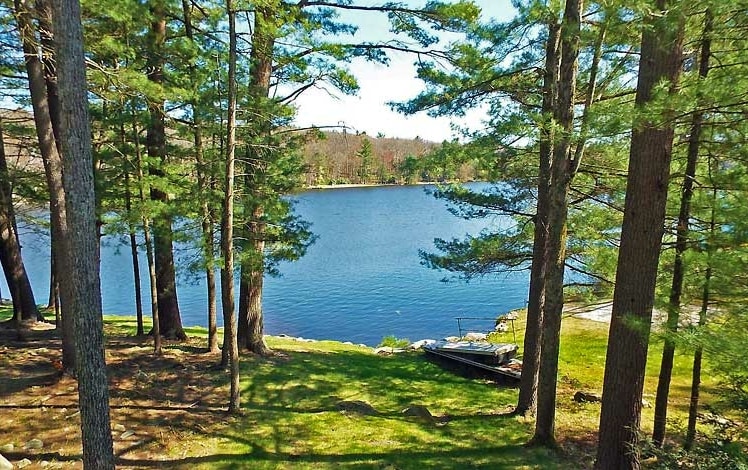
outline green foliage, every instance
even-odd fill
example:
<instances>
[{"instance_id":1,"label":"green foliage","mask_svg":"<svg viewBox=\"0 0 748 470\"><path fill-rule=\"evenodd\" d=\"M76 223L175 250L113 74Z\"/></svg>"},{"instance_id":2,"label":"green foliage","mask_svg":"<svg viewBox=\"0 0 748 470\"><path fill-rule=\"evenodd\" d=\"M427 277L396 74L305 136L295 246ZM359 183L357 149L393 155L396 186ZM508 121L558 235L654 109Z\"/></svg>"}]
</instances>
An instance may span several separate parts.
<instances>
[{"instance_id":1,"label":"green foliage","mask_svg":"<svg viewBox=\"0 0 748 470\"><path fill-rule=\"evenodd\" d=\"M365 184L371 181L373 161L373 153L371 141L368 138L364 137L361 142L361 146L356 155L360 161L359 177L361 183Z\"/></svg>"},{"instance_id":2,"label":"green foliage","mask_svg":"<svg viewBox=\"0 0 748 470\"><path fill-rule=\"evenodd\" d=\"M736 424L729 419L711 414L706 414L704 418L705 424L708 428L707 434L698 439L692 449L688 450L672 445L667 445L663 448L655 446L647 436L640 436L642 454L652 456L645 468L668 470L675 469L692 470L748 470L748 456L743 445L737 438Z\"/></svg>"},{"instance_id":3,"label":"green foliage","mask_svg":"<svg viewBox=\"0 0 748 470\"><path fill-rule=\"evenodd\" d=\"M398 338L393 335L385 336L379 344L378 347L404 348L410 344L410 340L406 338Z\"/></svg>"},{"instance_id":4,"label":"green foliage","mask_svg":"<svg viewBox=\"0 0 748 470\"><path fill-rule=\"evenodd\" d=\"M437 253L421 253L422 259L429 266L454 272L466 279L489 274L526 268L531 255L536 196L540 129L556 126L540 110L543 92L544 44L549 22L559 22L561 5L538 2L517 2L517 17L505 22L475 22L465 29L466 36L449 44L450 68L441 67L437 62L418 61L418 75L426 84L424 91L408 102L393 104L399 111L410 113L424 110L434 115L463 115L468 109L489 108L485 129L471 134L467 145L445 145L434 153L423 168L429 179L440 181L460 180L458 168L470 165L481 179L492 181L492 186L474 193L464 188L437 191L435 195L448 201L454 214L465 219L503 217L506 223L462 240L436 240ZM624 136L628 123L612 117L631 105L621 100L630 89L625 74L631 64L629 56L613 50L623 28L619 23L620 12L589 8L597 23L584 26L583 36L587 39L580 51L580 80L589 75L595 48L593 38L600 36L598 28L606 28L611 49L603 53L595 90L601 97L612 96L586 108L585 135L596 135L594 142L586 143L581 136L573 139L572 152L587 151L572 188L567 257L567 268L573 271L574 290L580 295L586 291L604 295L612 286L625 183Z\"/></svg>"}]
</instances>

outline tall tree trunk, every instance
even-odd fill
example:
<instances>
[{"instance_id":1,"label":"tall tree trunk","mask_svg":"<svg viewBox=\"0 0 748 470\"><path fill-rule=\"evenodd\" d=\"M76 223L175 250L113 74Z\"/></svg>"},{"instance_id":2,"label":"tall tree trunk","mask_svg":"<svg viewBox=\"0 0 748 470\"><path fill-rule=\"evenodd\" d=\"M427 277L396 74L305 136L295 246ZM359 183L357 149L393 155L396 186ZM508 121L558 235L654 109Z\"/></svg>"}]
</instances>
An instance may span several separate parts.
<instances>
[{"instance_id":1,"label":"tall tree trunk","mask_svg":"<svg viewBox=\"0 0 748 470\"><path fill-rule=\"evenodd\" d=\"M55 283L56 285L54 273L55 268L54 263L54 259L51 252L51 247L52 243L50 239L50 265L49 288L49 292L47 305L47 309L53 309L56 301L55 294Z\"/></svg>"},{"instance_id":2,"label":"tall tree trunk","mask_svg":"<svg viewBox=\"0 0 748 470\"><path fill-rule=\"evenodd\" d=\"M249 312L249 276L250 272L244 268L243 264L240 273L240 285L238 307L238 312ZM240 349L248 344L249 328L249 324L240 314L239 316L237 335L237 339Z\"/></svg>"},{"instance_id":3,"label":"tall tree trunk","mask_svg":"<svg viewBox=\"0 0 748 470\"><path fill-rule=\"evenodd\" d=\"M703 348L700 344L694 351L693 361L691 389L686 436L683 447L687 450L691 450L696 436L696 428L700 394L701 375L703 354ZM712 265L711 254L712 247L707 245L707 268L705 273L704 284L702 292L702 300L699 318L699 327L705 327L707 320L707 316L711 293ZM717 190L714 189L712 195L712 207L710 225L710 235L714 237L716 226L714 204L717 204Z\"/></svg>"},{"instance_id":4,"label":"tall tree trunk","mask_svg":"<svg viewBox=\"0 0 748 470\"><path fill-rule=\"evenodd\" d=\"M236 113L237 99L236 66L237 59L236 14L232 0L226 0L226 6L229 24L229 49L227 143L224 206L222 219L221 244L224 260L224 265L221 271L222 303L225 336L224 349L228 350L228 354L224 353L224 357L228 357L228 364L230 368L230 393L228 409L229 413L238 413L240 408L239 371L239 359L234 298L234 250L233 241L235 158L236 136Z\"/></svg>"},{"instance_id":5,"label":"tall tree trunk","mask_svg":"<svg viewBox=\"0 0 748 470\"><path fill-rule=\"evenodd\" d=\"M47 309L54 309L55 311L56 317L59 317L59 284L56 279L55 270L56 270L52 247L55 243L51 240L52 234L50 231L50 265L49 288L49 293L47 305Z\"/></svg>"},{"instance_id":6,"label":"tall tree trunk","mask_svg":"<svg viewBox=\"0 0 748 470\"><path fill-rule=\"evenodd\" d=\"M653 430L653 441L656 446L661 447L665 440L669 391L674 360L675 342L671 335L676 332L680 318L681 301L684 279L684 255L688 249L690 210L698 158L703 118L703 111L697 109L692 117L687 154L687 163L683 179L679 213L676 229L676 240L671 289L669 297L666 331L655 403L655 412ZM703 80L708 74L711 43L712 17L707 9L701 48L699 68L699 75Z\"/></svg>"},{"instance_id":7,"label":"tall tree trunk","mask_svg":"<svg viewBox=\"0 0 748 470\"><path fill-rule=\"evenodd\" d=\"M203 242L203 256L206 267L206 275L208 310L208 347L210 352L218 352L217 318L216 301L215 256L214 235L215 217L214 212L211 208L211 193L208 181L212 176L205 159L203 148L203 132L198 101L199 85L197 81L196 66L190 63L189 69L193 95L190 100L193 117L193 131L198 187L201 197L201 223ZM188 0L182 0L186 36L194 43L194 32L191 17L191 7Z\"/></svg>"},{"instance_id":8,"label":"tall tree trunk","mask_svg":"<svg viewBox=\"0 0 748 470\"><path fill-rule=\"evenodd\" d=\"M43 66L49 110L53 133L58 154L62 155L62 149L60 141L60 107L56 68L54 56L54 38L52 20L52 7L49 0L36 0L35 4L38 24L41 54L40 59ZM59 265L54 259L59 256L61 248L56 240L60 235L55 236L54 226L50 232L50 295L48 305L55 308L56 325L60 325L61 306L60 293L60 281L63 277L57 272ZM65 343L69 344L66 349L72 349L72 340L66 340L63 335L63 352L66 348ZM64 198L59 204L64 209ZM61 176L58 185L62 187Z\"/></svg>"},{"instance_id":9,"label":"tall tree trunk","mask_svg":"<svg viewBox=\"0 0 748 470\"><path fill-rule=\"evenodd\" d=\"M126 210L133 272L136 307L136 326L137 324L136 336L144 336L144 333L141 283L137 241L135 225L133 222L132 203L132 180L129 169L130 165L129 159L125 161L127 163L124 175L125 179L125 206ZM120 144L124 149L126 145L126 133L124 121L120 125ZM126 111L124 104L121 106L123 115Z\"/></svg>"},{"instance_id":10,"label":"tall tree trunk","mask_svg":"<svg viewBox=\"0 0 748 470\"><path fill-rule=\"evenodd\" d=\"M39 318L39 314L32 288L23 262L20 245L18 241L12 198L12 188L6 158L2 123L0 120L0 259L13 302L14 320L17 324L23 321L35 321Z\"/></svg>"},{"instance_id":11,"label":"tall tree trunk","mask_svg":"<svg viewBox=\"0 0 748 470\"><path fill-rule=\"evenodd\" d=\"M41 61L43 66L51 121L57 149L60 154L62 154L62 146L60 141L61 109L58 87L56 64L54 53L55 48L52 19L52 6L48 0L35 0L35 5L36 9L40 42Z\"/></svg>"},{"instance_id":12,"label":"tall tree trunk","mask_svg":"<svg viewBox=\"0 0 748 470\"><path fill-rule=\"evenodd\" d=\"M249 351L259 355L268 355L271 351L264 340L264 317L262 307L262 299L264 276L263 260L261 255L257 257L258 253L263 254L265 241L261 239L250 239L250 249L253 255L253 260L242 265L239 310L242 315L240 325L239 343ZM263 215L261 207L255 207L252 213L252 220L251 225L262 224L263 228L254 227L249 230L249 236L253 237L257 234L264 234L264 225L262 221ZM260 267L256 267L256 263L260 263Z\"/></svg>"},{"instance_id":13,"label":"tall tree trunk","mask_svg":"<svg viewBox=\"0 0 748 470\"><path fill-rule=\"evenodd\" d=\"M249 290L248 295L249 301L247 313L248 332L246 348L256 354L263 355L269 354L270 350L264 340L264 317L262 307L262 300L264 273L263 269L257 269L252 271L249 277ZM255 243L254 250L261 253L264 248L264 241L260 240Z\"/></svg>"},{"instance_id":14,"label":"tall tree trunk","mask_svg":"<svg viewBox=\"0 0 748 470\"><path fill-rule=\"evenodd\" d=\"M141 288L140 267L138 252L138 247L135 227L130 218L132 214L132 206L131 179L129 174L129 170L125 170L125 185L126 193L125 195L126 209L128 216L128 228L133 270L136 310L136 317L137 327L136 336L142 336L145 334L143 322L143 313Z\"/></svg>"},{"instance_id":15,"label":"tall tree trunk","mask_svg":"<svg viewBox=\"0 0 748 470\"><path fill-rule=\"evenodd\" d=\"M149 275L149 290L151 299L152 329L152 333L154 340L154 355L161 356L161 338L160 327L155 263L151 238L150 219L148 214L144 213L142 215L144 241L146 248L146 252ZM135 149L139 194L139 198L142 205L146 205L145 185L142 154L136 116L133 105L132 127Z\"/></svg>"},{"instance_id":16,"label":"tall tree trunk","mask_svg":"<svg viewBox=\"0 0 748 470\"><path fill-rule=\"evenodd\" d=\"M546 44L542 110L543 120L539 145L538 187L536 213L534 220L534 237L527 312L527 320L523 346L522 373L518 401L515 413L522 415L536 413L538 378L541 353L541 344L545 298L546 266L545 249L548 232L548 205L550 173L550 165L553 149L553 135L552 114L556 97L556 87L558 79L560 26L555 19L548 22L548 36Z\"/></svg>"},{"instance_id":17,"label":"tall tree trunk","mask_svg":"<svg viewBox=\"0 0 748 470\"><path fill-rule=\"evenodd\" d=\"M605 370L596 469L638 469L640 465L638 446L638 435L641 416L641 406L657 271L663 231L674 130L673 116L665 115L635 123L632 132L626 195ZM636 105L640 109L652 100L655 87L663 80L670 81L671 93L675 90L680 69L683 23L678 9L670 9L667 0L656 0L651 13L647 15L643 32L636 98Z\"/></svg>"},{"instance_id":18,"label":"tall tree trunk","mask_svg":"<svg viewBox=\"0 0 748 470\"><path fill-rule=\"evenodd\" d=\"M245 193L244 203L246 218L249 214L249 220L244 220L250 242L251 255L244 257L242 267L242 278L247 280L246 300L242 299L239 304L247 310L240 309L239 316L247 333L245 346L251 351L260 355L267 355L270 351L263 339L264 328L262 305L265 235L264 211L260 187L264 182L267 163L263 150L250 146L250 161L246 162ZM276 12L272 4L256 8L254 22L254 32L252 38L252 54L249 92L261 106L265 106L269 93L275 36L274 16ZM258 113L259 119L256 137L260 139L270 134L269 124L270 117L262 110Z\"/></svg>"},{"instance_id":19,"label":"tall tree trunk","mask_svg":"<svg viewBox=\"0 0 748 470\"><path fill-rule=\"evenodd\" d=\"M59 258L63 250L58 247L56 240L61 240L61 232L67 231L67 220L65 208L65 196L62 179L62 162L56 141L48 97L43 65L37 53L36 38L30 12L33 10L27 0L14 0L16 18L22 42L34 117L34 122L50 195L50 212L52 239L52 255L55 259L55 269L59 272L61 263ZM75 348L73 342L74 329L72 315L68 307L71 294L68 282L60 283L60 290L62 321L62 359L64 370L70 374L75 374L76 366Z\"/></svg>"},{"instance_id":20,"label":"tall tree trunk","mask_svg":"<svg viewBox=\"0 0 748 470\"><path fill-rule=\"evenodd\" d=\"M541 354L538 385L537 416L533 443L548 446L555 446L555 415L561 321L564 301L563 294L567 229L568 195L573 173L573 163L571 157L571 145L574 122L574 100L576 87L582 0L567 0L561 28L561 58L558 93L553 117L559 128L554 144L549 188L548 229L545 255L546 264L545 305L543 319Z\"/></svg>"},{"instance_id":21,"label":"tall tree trunk","mask_svg":"<svg viewBox=\"0 0 748 470\"><path fill-rule=\"evenodd\" d=\"M114 456L109 414L109 399L105 358L99 270L99 242L97 234L92 161L91 132L89 123L82 27L79 0L61 0L56 2L53 18L56 33L56 54L59 73L61 113L61 141L63 149L64 183L69 224L62 230L64 252L61 258L69 278L71 296L67 299L74 317L75 345L78 362L78 382L84 468L114 469Z\"/></svg>"},{"instance_id":22,"label":"tall tree trunk","mask_svg":"<svg viewBox=\"0 0 748 470\"><path fill-rule=\"evenodd\" d=\"M162 212L153 220L153 243L156 272L156 282L158 297L158 306L161 335L170 339L186 340L187 338L182 325L176 289L176 273L173 252L173 242L172 219L168 209L169 200L167 192L151 185L150 194L151 200L162 203ZM148 69L148 79L155 84L164 86L164 63L163 52L166 35L165 6L163 0L154 0L151 4L151 11L154 18L151 24L147 65ZM165 118L163 98L159 97L149 102L150 123L147 133L147 143L148 155L162 167L166 161L166 145ZM166 177L165 172L159 167L149 165L149 175L158 178Z\"/></svg>"}]
</instances>

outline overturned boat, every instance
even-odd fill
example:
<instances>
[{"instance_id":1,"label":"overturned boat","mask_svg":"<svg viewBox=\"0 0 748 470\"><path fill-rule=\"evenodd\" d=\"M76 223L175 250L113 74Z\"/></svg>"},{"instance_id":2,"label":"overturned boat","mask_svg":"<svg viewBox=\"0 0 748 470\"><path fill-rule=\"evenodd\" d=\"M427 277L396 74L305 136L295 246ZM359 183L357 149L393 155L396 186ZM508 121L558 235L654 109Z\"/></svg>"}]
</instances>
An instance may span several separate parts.
<instances>
[{"instance_id":1,"label":"overturned boat","mask_svg":"<svg viewBox=\"0 0 748 470\"><path fill-rule=\"evenodd\" d=\"M518 348L517 344L505 343L495 343L472 341L451 341L441 340L424 345L423 349L427 354L440 359L442 363L447 363L473 375L487 376L493 378L508 378L517 380L521 378L522 362L515 359Z\"/></svg>"}]
</instances>

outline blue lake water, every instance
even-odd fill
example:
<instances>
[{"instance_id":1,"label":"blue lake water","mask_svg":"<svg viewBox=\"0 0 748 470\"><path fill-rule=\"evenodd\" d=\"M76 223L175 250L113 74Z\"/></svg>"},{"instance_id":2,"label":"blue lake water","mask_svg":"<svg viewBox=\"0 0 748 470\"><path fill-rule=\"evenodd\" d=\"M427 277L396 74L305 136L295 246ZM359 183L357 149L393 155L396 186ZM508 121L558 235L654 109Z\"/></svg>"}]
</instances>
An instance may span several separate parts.
<instances>
[{"instance_id":1,"label":"blue lake water","mask_svg":"<svg viewBox=\"0 0 748 470\"><path fill-rule=\"evenodd\" d=\"M346 341L376 345L386 335L415 339L436 338L457 334L457 317L492 317L512 309L524 307L527 296L528 272L505 274L466 283L461 281L441 282L448 274L421 266L418 249L432 250L434 238L450 238L479 233L484 227L507 222L503 220L464 221L447 212L445 203L427 194L423 186L400 186L307 191L295 196L297 212L312 223L312 231L319 237L300 261L281 264L281 277L267 277L263 301L267 333ZM102 299L104 313L133 315L135 311L134 286L129 246L120 244L118 238L106 237L102 247ZM39 304L46 302L48 294L49 258L47 238L26 229L22 231L23 254ZM184 326L205 325L207 321L206 295L203 280L180 276L178 294ZM150 312L145 257L142 253L141 264L146 316ZM490 328L490 321L467 321L469 328ZM2 282L3 295L7 296L8 290Z\"/></svg>"}]
</instances>

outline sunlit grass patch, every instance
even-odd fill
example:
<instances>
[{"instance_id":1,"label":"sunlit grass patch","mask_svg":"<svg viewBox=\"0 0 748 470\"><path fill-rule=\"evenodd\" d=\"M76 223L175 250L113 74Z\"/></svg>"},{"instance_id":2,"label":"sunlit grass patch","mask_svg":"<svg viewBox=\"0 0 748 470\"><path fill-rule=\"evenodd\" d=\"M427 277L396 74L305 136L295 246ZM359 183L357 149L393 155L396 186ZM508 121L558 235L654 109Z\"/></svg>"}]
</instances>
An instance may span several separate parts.
<instances>
[{"instance_id":1,"label":"sunlit grass patch","mask_svg":"<svg viewBox=\"0 0 748 470\"><path fill-rule=\"evenodd\" d=\"M463 378L444 369L416 350L380 357L373 348L333 341L311 341L279 336L265 337L274 354L264 358L247 353L241 356L241 416L225 415L228 398L228 373L217 366L221 355L208 353L205 328L187 327L189 342L164 341L162 357L153 356L150 338L132 338L137 327L134 317L106 316L107 356L111 384L110 395L114 420L134 430L143 445L122 455L122 466L140 466L147 459L164 459L163 467L176 468L330 469L335 468L375 469L472 468L590 468L593 459L600 403L576 403L571 399L577 390L601 393L609 325L570 317L564 319L560 354L556 427L563 454L524 446L533 434L534 420L510 414L517 399L517 389L488 381ZM70 432L58 436L44 430L55 427L34 410L16 410L11 421L21 423L15 433L26 438L36 433L63 446L67 455L79 448L76 436L77 423L67 423ZM677 437L677 423L685 418L690 378L690 352L677 353L671 397L672 434ZM50 361L60 350L49 346L36 364L23 349L9 350L4 366L11 367L17 358L26 357L26 366L51 368ZM660 342L653 336L646 379L645 396L651 402L659 366ZM67 409L75 409L73 381L54 394ZM642 423L645 434L651 428L652 408L644 408ZM52 393L40 387L22 393L38 395L34 404ZM523 317L517 320L517 342L522 344ZM405 415L405 409L428 410L417 416ZM714 385L705 377L706 397ZM150 331L150 318L144 318L144 330ZM124 449L129 442L117 440L118 449ZM510 330L502 341L514 341Z\"/></svg>"}]
</instances>

